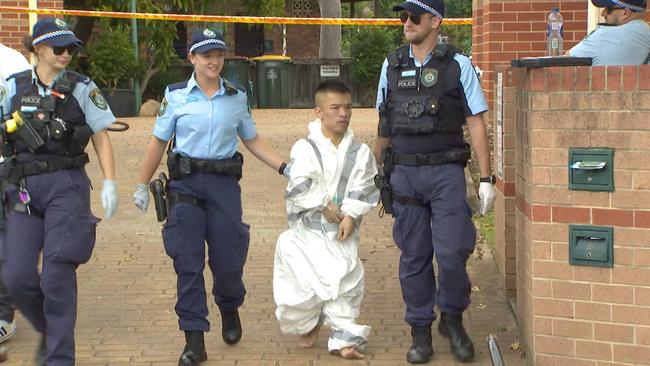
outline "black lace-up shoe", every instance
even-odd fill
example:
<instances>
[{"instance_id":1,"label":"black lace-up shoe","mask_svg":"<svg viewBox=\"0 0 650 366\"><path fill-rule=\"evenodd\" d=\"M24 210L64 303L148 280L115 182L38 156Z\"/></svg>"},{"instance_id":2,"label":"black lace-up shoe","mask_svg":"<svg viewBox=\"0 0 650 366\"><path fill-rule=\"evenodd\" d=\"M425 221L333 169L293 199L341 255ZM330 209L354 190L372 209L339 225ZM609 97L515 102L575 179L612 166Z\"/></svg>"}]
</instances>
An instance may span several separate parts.
<instances>
[{"instance_id":1,"label":"black lace-up shoe","mask_svg":"<svg viewBox=\"0 0 650 366\"><path fill-rule=\"evenodd\" d=\"M473 360L474 356L474 346L472 341L467 334L462 323L462 313L456 314L446 313L442 312L438 328L439 333L444 337L448 339L450 346L450 350L457 360L461 362L468 362Z\"/></svg>"},{"instance_id":2,"label":"black lace-up shoe","mask_svg":"<svg viewBox=\"0 0 650 366\"><path fill-rule=\"evenodd\" d=\"M242 335L242 329L238 311L237 309L233 310L224 310L220 309L222 322L222 337L224 342L231 345L237 343L240 339Z\"/></svg>"},{"instance_id":3,"label":"black lace-up shoe","mask_svg":"<svg viewBox=\"0 0 650 366\"><path fill-rule=\"evenodd\" d=\"M205 350L204 337L204 333L201 331L186 331L185 334L186 341L186 345L181 356L180 355L178 366L198 366L202 362L207 360L207 355Z\"/></svg>"},{"instance_id":4,"label":"black lace-up shoe","mask_svg":"<svg viewBox=\"0 0 650 366\"><path fill-rule=\"evenodd\" d=\"M434 352L432 342L431 326L416 326L411 328L411 332L413 339L412 345L406 356L408 362L414 364L420 364L429 362Z\"/></svg>"}]
</instances>

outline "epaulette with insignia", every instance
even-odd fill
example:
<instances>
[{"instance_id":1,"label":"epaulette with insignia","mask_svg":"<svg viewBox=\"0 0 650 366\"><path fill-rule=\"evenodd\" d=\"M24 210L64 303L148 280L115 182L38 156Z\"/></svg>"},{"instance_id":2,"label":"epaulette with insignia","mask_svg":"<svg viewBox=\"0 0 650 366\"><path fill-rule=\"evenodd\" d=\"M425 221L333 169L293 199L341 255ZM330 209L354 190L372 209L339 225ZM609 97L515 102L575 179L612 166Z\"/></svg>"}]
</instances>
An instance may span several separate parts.
<instances>
[{"instance_id":1,"label":"epaulette with insignia","mask_svg":"<svg viewBox=\"0 0 650 366\"><path fill-rule=\"evenodd\" d=\"M222 77L226 91L226 95L234 95L238 93L238 89L244 91L244 92L246 91L242 87L231 82L223 78Z\"/></svg>"}]
</instances>

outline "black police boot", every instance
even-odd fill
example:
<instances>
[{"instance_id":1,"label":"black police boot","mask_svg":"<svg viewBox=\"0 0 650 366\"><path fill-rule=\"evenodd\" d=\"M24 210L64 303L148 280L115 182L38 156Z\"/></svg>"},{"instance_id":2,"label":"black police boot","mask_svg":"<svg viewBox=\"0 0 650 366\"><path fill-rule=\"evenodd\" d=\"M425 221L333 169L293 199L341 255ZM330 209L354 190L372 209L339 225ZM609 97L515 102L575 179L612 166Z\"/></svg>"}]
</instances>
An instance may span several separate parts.
<instances>
[{"instance_id":1,"label":"black police boot","mask_svg":"<svg viewBox=\"0 0 650 366\"><path fill-rule=\"evenodd\" d=\"M204 333L201 331L185 331L186 346L185 347L182 354L179 359L178 366L197 366L203 361L207 361L207 355L205 350L204 337Z\"/></svg>"},{"instance_id":2,"label":"black police boot","mask_svg":"<svg viewBox=\"0 0 650 366\"><path fill-rule=\"evenodd\" d=\"M34 362L36 366L46 366L46 346L45 337L46 336L42 335L40 341L39 346L36 352Z\"/></svg>"},{"instance_id":3,"label":"black police boot","mask_svg":"<svg viewBox=\"0 0 650 366\"><path fill-rule=\"evenodd\" d=\"M238 311L237 309L233 310L226 310L220 309L221 316L222 322L222 337L224 342L231 345L237 343L240 339L242 335L242 329Z\"/></svg>"},{"instance_id":4,"label":"black police boot","mask_svg":"<svg viewBox=\"0 0 650 366\"><path fill-rule=\"evenodd\" d=\"M414 364L426 363L429 362L434 352L432 342L431 326L415 326L411 328L411 333L413 338L412 345L408 352L406 357L408 362Z\"/></svg>"},{"instance_id":5,"label":"black police boot","mask_svg":"<svg viewBox=\"0 0 650 366\"><path fill-rule=\"evenodd\" d=\"M446 313L442 312L438 328L439 333L444 337L448 338L450 346L450 350L457 360L461 362L468 362L474 359L474 346L472 341L467 334L462 323L462 313L456 314Z\"/></svg>"}]
</instances>

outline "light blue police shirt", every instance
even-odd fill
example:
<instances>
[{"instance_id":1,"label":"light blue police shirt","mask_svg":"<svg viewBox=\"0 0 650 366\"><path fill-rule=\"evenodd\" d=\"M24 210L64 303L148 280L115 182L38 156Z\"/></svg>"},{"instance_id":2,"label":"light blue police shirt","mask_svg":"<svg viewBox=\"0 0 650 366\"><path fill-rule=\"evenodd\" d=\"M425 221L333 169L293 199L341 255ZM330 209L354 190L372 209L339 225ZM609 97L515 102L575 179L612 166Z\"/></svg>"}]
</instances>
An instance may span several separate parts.
<instances>
[{"instance_id":1,"label":"light blue police shirt","mask_svg":"<svg viewBox=\"0 0 650 366\"><path fill-rule=\"evenodd\" d=\"M96 84L86 76L85 79L76 83L71 95L77 100L78 104L84 115L87 125L91 128L94 133L104 130L116 120L111 110ZM7 95L1 103L6 118L10 118L11 110L11 100L14 96L16 92L16 79L12 77L6 81ZM39 83L35 72L32 68L32 79L37 87L39 95L43 96L51 94L52 89L51 85L45 88ZM62 70L55 78L53 84L66 72ZM59 117L65 118L63 115Z\"/></svg>"},{"instance_id":2,"label":"light blue police shirt","mask_svg":"<svg viewBox=\"0 0 650 366\"><path fill-rule=\"evenodd\" d=\"M257 136L255 124L249 111L245 92L239 89L235 95L226 95L223 79L220 80L220 88L215 94L209 97L205 95L192 75L186 86L178 89L165 91L165 99L162 104L152 133L161 140L168 141L176 134L174 152L179 153L184 156L201 159L224 159L232 157L238 149L238 136L243 140L250 140Z\"/></svg>"},{"instance_id":3,"label":"light blue police shirt","mask_svg":"<svg viewBox=\"0 0 650 366\"><path fill-rule=\"evenodd\" d=\"M467 104L472 114L475 115L487 111L488 109L487 103L475 70L470 60L467 56L458 53L454 56L454 60L457 61L460 67L460 80L463 86ZM382 66L380 76L378 87L376 103L376 108L379 109L379 105L383 102L383 89L388 90L387 74L388 60L385 59ZM423 63L414 57L412 51L412 45L409 48L409 56L414 59L415 67L421 67L431 59L432 53L427 54Z\"/></svg>"},{"instance_id":4,"label":"light blue police shirt","mask_svg":"<svg viewBox=\"0 0 650 366\"><path fill-rule=\"evenodd\" d=\"M592 57L592 66L605 65L639 65L643 63L650 52L650 26L644 21L640 19L635 19L621 25L616 26L600 25L584 39L572 48L569 52L569 56L580 57Z\"/></svg>"}]
</instances>

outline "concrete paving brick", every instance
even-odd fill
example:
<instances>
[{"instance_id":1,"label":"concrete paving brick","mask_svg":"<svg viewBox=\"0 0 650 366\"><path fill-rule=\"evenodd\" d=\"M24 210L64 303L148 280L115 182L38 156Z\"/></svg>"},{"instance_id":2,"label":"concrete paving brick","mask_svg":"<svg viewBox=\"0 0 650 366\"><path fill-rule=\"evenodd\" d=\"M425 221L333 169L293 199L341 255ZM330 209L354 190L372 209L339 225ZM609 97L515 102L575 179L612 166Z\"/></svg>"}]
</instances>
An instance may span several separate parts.
<instances>
[{"instance_id":1,"label":"concrete paving brick","mask_svg":"<svg viewBox=\"0 0 650 366\"><path fill-rule=\"evenodd\" d=\"M175 296L175 276L171 260L165 255L152 201L146 214L139 213L131 202L137 172L153 126L153 118L124 119L132 126L126 133L110 133L116 154L120 201L117 216L98 225L96 246L91 261L78 269L79 309L76 338L77 365L136 366L175 366L184 342L174 310ZM209 306L212 331L205 336L209 360L203 366L293 366L358 365L381 366L406 365L405 354L410 345L410 330L403 320L404 309L397 274L399 252L392 242L391 218L379 219L376 209L364 219L360 252L366 271L366 293L359 322L373 326L365 360L348 362L329 354L326 349L328 330L322 328L317 346L311 349L297 348L294 336L282 336L275 320L272 287L273 256L276 238L286 227L283 196L286 181L243 149L245 158L244 177L241 181L245 221L251 225L251 243L244 278L247 288L246 300L240 311L244 330L242 341L237 346L227 346L221 341L219 312L211 298ZM516 341L517 329L497 277L497 271L488 250L484 250L482 260L472 256L469 263L470 277L481 290L472 294L473 301L464 320L477 349L476 365L490 365L484 340L488 333L496 333L507 366L524 365L518 354L507 346ZM253 110L258 130L284 158L288 157L291 145L306 134L308 121L314 117L311 110ZM6 366L31 366L39 336L19 313L17 334L6 344L11 354ZM371 143L376 132L377 113L370 109L354 109L351 127L362 142ZM88 173L95 187L92 193L92 206L97 217L103 214L100 201L101 177L94 151L88 149L91 156ZM445 340L438 336L434 327L434 365L456 365ZM212 283L207 270L206 286L209 295Z\"/></svg>"}]
</instances>

